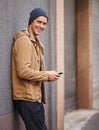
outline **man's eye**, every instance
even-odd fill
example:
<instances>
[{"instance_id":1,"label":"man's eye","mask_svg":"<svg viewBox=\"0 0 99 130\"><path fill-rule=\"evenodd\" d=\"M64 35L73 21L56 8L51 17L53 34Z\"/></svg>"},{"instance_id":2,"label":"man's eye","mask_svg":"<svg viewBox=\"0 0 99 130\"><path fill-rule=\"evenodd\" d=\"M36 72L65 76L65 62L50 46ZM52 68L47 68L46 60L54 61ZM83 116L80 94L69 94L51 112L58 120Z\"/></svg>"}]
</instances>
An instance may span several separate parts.
<instances>
[{"instance_id":1,"label":"man's eye","mask_svg":"<svg viewBox=\"0 0 99 130\"><path fill-rule=\"evenodd\" d=\"M38 23L43 23L40 21L38 21Z\"/></svg>"},{"instance_id":2,"label":"man's eye","mask_svg":"<svg viewBox=\"0 0 99 130\"><path fill-rule=\"evenodd\" d=\"M43 23L43 24L45 27L47 23Z\"/></svg>"}]
</instances>

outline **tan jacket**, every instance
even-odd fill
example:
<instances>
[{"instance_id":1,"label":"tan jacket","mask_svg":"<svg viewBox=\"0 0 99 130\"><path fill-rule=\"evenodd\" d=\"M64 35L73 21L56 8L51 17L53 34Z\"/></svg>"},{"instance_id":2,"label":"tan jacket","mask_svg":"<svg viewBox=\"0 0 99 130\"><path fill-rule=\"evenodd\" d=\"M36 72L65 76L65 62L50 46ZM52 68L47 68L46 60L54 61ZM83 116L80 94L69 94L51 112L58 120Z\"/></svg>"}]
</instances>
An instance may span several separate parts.
<instances>
[{"instance_id":1,"label":"tan jacket","mask_svg":"<svg viewBox=\"0 0 99 130\"><path fill-rule=\"evenodd\" d=\"M45 71L44 58L43 48L42 44L39 39L40 38L36 38L36 40L32 37L26 32L19 32L14 38L14 42L12 54L12 79L13 95L13 99L16 100L21 100L32 101L32 102L36 101L41 102L42 100L45 104L45 99L44 88L43 81L47 81L48 79L48 71Z\"/></svg>"}]
</instances>

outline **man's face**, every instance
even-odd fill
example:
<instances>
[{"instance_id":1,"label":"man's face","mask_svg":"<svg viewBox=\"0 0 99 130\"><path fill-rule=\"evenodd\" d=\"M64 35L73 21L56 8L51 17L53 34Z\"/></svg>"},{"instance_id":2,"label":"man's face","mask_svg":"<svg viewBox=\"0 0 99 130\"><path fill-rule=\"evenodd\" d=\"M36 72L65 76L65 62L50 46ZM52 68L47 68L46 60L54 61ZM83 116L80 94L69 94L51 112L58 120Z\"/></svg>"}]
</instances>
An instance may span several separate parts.
<instances>
[{"instance_id":1,"label":"man's face","mask_svg":"<svg viewBox=\"0 0 99 130\"><path fill-rule=\"evenodd\" d=\"M39 36L43 30L45 30L47 22L47 18L43 16L40 16L34 20L31 24L32 33L36 36Z\"/></svg>"}]
</instances>

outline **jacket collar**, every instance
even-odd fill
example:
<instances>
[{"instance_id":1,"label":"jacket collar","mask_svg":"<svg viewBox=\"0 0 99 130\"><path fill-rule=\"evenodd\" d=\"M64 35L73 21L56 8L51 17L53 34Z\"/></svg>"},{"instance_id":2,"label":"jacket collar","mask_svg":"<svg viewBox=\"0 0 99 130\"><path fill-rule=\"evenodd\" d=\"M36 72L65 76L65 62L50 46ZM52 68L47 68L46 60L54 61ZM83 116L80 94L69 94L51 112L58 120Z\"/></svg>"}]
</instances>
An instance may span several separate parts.
<instances>
[{"instance_id":1,"label":"jacket collar","mask_svg":"<svg viewBox=\"0 0 99 130\"><path fill-rule=\"evenodd\" d=\"M29 37L32 42L37 44L37 40L35 36L34 36L29 28L28 27L28 31Z\"/></svg>"},{"instance_id":2,"label":"jacket collar","mask_svg":"<svg viewBox=\"0 0 99 130\"><path fill-rule=\"evenodd\" d=\"M36 36L36 38L32 33L30 29L28 27L28 32L30 40L34 43L39 45L39 46L43 51L44 47L44 46L41 41L39 37L40 36Z\"/></svg>"}]
</instances>

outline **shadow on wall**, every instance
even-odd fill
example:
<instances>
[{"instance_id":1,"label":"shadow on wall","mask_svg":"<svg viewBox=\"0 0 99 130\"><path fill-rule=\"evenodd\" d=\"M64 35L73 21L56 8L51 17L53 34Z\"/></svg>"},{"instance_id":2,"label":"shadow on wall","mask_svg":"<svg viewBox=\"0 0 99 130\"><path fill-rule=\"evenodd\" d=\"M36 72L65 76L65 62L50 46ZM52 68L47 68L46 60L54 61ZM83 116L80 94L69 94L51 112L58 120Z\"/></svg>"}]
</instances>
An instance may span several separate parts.
<instances>
[{"instance_id":1,"label":"shadow on wall","mask_svg":"<svg viewBox=\"0 0 99 130\"><path fill-rule=\"evenodd\" d=\"M5 116L0 116L0 130L26 130L24 124L22 120L18 114L17 112L12 112L12 113L4 115Z\"/></svg>"},{"instance_id":2,"label":"shadow on wall","mask_svg":"<svg viewBox=\"0 0 99 130\"><path fill-rule=\"evenodd\" d=\"M13 117L14 115L14 119L13 122L14 120L13 125L14 123L13 130L25 130L26 130L24 124L24 123L18 113L15 111ZM15 128L16 128L17 129L15 129Z\"/></svg>"}]
</instances>

